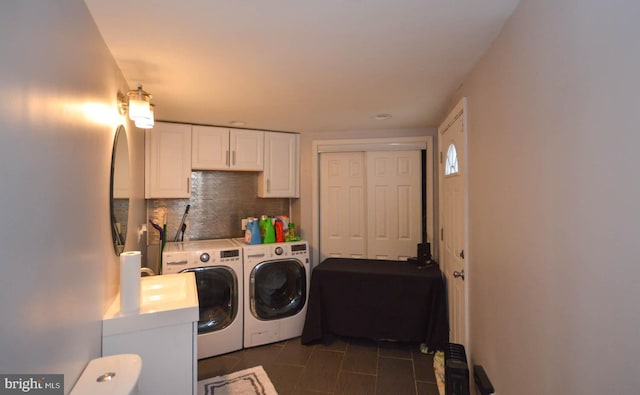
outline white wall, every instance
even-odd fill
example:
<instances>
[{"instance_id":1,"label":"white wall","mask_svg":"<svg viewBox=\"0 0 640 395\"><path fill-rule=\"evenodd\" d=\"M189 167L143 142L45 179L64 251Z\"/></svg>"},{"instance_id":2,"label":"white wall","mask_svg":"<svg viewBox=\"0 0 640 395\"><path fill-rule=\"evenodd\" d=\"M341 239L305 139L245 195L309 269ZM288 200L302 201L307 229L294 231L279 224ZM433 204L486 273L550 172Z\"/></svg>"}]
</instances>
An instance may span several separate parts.
<instances>
[{"instance_id":1,"label":"white wall","mask_svg":"<svg viewBox=\"0 0 640 395\"><path fill-rule=\"evenodd\" d=\"M640 341L640 316L637 303L640 298L639 242L640 232L640 154L640 98L640 22L640 3L631 1L523 0L497 39L463 85L461 93L468 97L469 131L469 271L472 356L475 362L484 365L499 394L628 394L639 392Z\"/></svg>"},{"instance_id":2,"label":"white wall","mask_svg":"<svg viewBox=\"0 0 640 395\"><path fill-rule=\"evenodd\" d=\"M0 5L0 169L2 188L0 195L0 270L0 373L56 373L65 375L65 392L69 391L87 362L101 354L101 317L118 289L118 260L113 251L109 222L109 187L111 148L117 125L123 121L117 114L115 99L118 89L127 91L126 83L104 43L84 3L78 0L63 1L9 1ZM143 185L143 135L126 123L135 185ZM135 186L132 206L134 222L144 222L143 188ZM135 235L129 235L127 249L137 248Z\"/></svg>"}]
</instances>

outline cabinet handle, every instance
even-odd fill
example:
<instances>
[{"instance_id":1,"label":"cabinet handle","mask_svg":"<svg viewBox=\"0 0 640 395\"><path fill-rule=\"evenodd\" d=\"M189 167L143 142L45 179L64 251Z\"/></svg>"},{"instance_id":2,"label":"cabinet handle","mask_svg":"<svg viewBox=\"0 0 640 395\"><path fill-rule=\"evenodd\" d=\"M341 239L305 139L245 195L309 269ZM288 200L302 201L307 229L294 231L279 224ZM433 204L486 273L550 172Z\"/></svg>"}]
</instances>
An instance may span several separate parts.
<instances>
[{"instance_id":1,"label":"cabinet handle","mask_svg":"<svg viewBox=\"0 0 640 395\"><path fill-rule=\"evenodd\" d=\"M190 195L191 193L191 178L189 177L187 177L187 190Z\"/></svg>"},{"instance_id":2,"label":"cabinet handle","mask_svg":"<svg viewBox=\"0 0 640 395\"><path fill-rule=\"evenodd\" d=\"M267 179L267 193L270 193L271 191L271 184L270 179Z\"/></svg>"},{"instance_id":3,"label":"cabinet handle","mask_svg":"<svg viewBox=\"0 0 640 395\"><path fill-rule=\"evenodd\" d=\"M226 163L225 161L226 166L229 166L230 164L230 154L228 149L226 152Z\"/></svg>"},{"instance_id":4,"label":"cabinet handle","mask_svg":"<svg viewBox=\"0 0 640 395\"><path fill-rule=\"evenodd\" d=\"M234 149L233 154L233 164L235 167L236 163L236 152Z\"/></svg>"}]
</instances>

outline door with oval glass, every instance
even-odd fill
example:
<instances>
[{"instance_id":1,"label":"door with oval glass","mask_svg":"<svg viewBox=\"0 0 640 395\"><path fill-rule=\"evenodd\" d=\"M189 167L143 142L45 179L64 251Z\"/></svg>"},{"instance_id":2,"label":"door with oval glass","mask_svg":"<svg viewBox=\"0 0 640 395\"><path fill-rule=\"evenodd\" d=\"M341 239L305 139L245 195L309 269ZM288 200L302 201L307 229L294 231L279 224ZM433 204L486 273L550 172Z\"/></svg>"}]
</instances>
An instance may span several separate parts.
<instances>
[{"instance_id":1,"label":"door with oval glass","mask_svg":"<svg viewBox=\"0 0 640 395\"><path fill-rule=\"evenodd\" d=\"M466 101L462 99L439 128L439 148L440 156L439 177L440 203L439 207L440 237L439 262L446 279L449 311L450 339L451 342L467 345L467 290L465 280L465 259L467 223L466 200L466 158L464 154L466 147L465 116Z\"/></svg>"}]
</instances>

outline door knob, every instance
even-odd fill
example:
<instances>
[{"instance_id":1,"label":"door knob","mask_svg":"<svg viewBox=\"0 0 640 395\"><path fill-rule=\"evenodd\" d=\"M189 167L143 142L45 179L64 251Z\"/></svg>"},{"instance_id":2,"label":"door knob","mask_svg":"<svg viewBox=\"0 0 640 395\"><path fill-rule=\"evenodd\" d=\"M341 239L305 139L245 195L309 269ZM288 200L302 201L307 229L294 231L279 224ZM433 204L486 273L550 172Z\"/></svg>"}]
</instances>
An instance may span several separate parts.
<instances>
[{"instance_id":1,"label":"door knob","mask_svg":"<svg viewBox=\"0 0 640 395\"><path fill-rule=\"evenodd\" d=\"M463 281L465 277L464 269L460 271L454 271L453 274L454 278L461 278Z\"/></svg>"}]
</instances>

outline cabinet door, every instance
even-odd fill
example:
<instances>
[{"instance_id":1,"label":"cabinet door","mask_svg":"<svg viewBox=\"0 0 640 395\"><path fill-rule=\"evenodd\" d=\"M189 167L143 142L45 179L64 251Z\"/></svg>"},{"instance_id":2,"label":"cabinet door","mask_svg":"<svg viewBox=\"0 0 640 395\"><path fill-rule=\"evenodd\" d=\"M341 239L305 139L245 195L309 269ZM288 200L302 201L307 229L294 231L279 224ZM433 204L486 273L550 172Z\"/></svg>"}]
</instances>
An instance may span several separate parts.
<instances>
[{"instance_id":1,"label":"cabinet door","mask_svg":"<svg viewBox=\"0 0 640 395\"><path fill-rule=\"evenodd\" d=\"M156 122L155 128L146 130L145 135L145 198L189 198L191 194L191 125L160 122Z\"/></svg>"},{"instance_id":2,"label":"cabinet door","mask_svg":"<svg viewBox=\"0 0 640 395\"><path fill-rule=\"evenodd\" d=\"M298 153L299 137L297 134L272 132L265 132L265 158L264 171L259 175L258 194L259 197L299 197L299 192L298 182L299 172Z\"/></svg>"},{"instance_id":3,"label":"cabinet door","mask_svg":"<svg viewBox=\"0 0 640 395\"><path fill-rule=\"evenodd\" d=\"M192 161L191 165L193 170L228 170L230 163L229 138L229 129L220 127L202 126L192 125Z\"/></svg>"},{"instance_id":4,"label":"cabinet door","mask_svg":"<svg viewBox=\"0 0 640 395\"><path fill-rule=\"evenodd\" d=\"M260 131L244 130L238 130L232 129L229 133L229 145L231 154L230 163L230 169L234 170L263 171L264 132Z\"/></svg>"}]
</instances>

